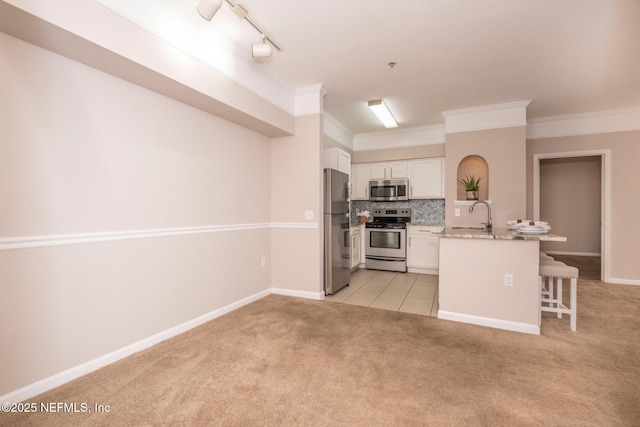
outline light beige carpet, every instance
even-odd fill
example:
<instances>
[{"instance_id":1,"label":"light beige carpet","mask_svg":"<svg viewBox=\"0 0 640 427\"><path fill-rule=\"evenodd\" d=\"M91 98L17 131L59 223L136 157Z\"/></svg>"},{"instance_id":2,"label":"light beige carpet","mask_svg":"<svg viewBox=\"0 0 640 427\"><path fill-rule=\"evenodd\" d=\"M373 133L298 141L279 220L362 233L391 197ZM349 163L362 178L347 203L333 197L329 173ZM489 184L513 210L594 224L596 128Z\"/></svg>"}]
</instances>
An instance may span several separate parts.
<instances>
[{"instance_id":1,"label":"light beige carpet","mask_svg":"<svg viewBox=\"0 0 640 427\"><path fill-rule=\"evenodd\" d=\"M552 257L557 261L559 261L571 266L577 267L579 270L579 276L581 279L592 280L601 280L601 256L588 256L566 255L561 255L553 254Z\"/></svg>"},{"instance_id":2,"label":"light beige carpet","mask_svg":"<svg viewBox=\"0 0 640 427\"><path fill-rule=\"evenodd\" d=\"M581 280L579 286L578 332L570 332L568 320L544 314L541 337L446 321L434 318L329 302L271 295L181 335L29 400L29 402L86 402L92 409L94 402L110 406L110 413L0 414L1 425L213 425L236 426L477 426L640 426L640 287Z\"/></svg>"}]
</instances>

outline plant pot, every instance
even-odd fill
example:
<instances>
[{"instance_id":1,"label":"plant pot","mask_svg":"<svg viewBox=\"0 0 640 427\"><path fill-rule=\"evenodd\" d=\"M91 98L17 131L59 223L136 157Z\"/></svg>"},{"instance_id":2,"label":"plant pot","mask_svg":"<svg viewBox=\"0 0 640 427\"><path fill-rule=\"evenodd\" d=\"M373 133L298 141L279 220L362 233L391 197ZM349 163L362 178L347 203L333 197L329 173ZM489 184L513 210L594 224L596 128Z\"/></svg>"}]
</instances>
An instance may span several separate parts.
<instances>
[{"instance_id":1,"label":"plant pot","mask_svg":"<svg viewBox=\"0 0 640 427\"><path fill-rule=\"evenodd\" d=\"M478 191L466 191L467 200L478 200Z\"/></svg>"}]
</instances>

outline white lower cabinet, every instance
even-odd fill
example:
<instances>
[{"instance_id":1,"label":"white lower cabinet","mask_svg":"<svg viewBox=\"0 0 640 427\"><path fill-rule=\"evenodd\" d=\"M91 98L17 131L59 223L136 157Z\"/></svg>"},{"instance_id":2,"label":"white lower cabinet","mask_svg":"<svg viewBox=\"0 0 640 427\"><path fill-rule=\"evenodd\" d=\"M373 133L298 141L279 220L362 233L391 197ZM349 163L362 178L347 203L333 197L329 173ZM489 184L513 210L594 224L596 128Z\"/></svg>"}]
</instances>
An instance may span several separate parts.
<instances>
[{"instance_id":1,"label":"white lower cabinet","mask_svg":"<svg viewBox=\"0 0 640 427\"><path fill-rule=\"evenodd\" d=\"M438 274L439 262L439 233L443 227L441 226L430 226L408 225L407 230L407 263L408 271L412 272L428 274Z\"/></svg>"},{"instance_id":2,"label":"white lower cabinet","mask_svg":"<svg viewBox=\"0 0 640 427\"><path fill-rule=\"evenodd\" d=\"M351 269L359 268L360 267L364 267L365 259L365 241L364 237L365 229L365 224L359 224L350 228L351 238Z\"/></svg>"},{"instance_id":3,"label":"white lower cabinet","mask_svg":"<svg viewBox=\"0 0 640 427\"><path fill-rule=\"evenodd\" d=\"M362 237L359 226L351 227L350 231L351 233L351 269L358 268L360 264L362 255L361 252L361 247Z\"/></svg>"}]
</instances>

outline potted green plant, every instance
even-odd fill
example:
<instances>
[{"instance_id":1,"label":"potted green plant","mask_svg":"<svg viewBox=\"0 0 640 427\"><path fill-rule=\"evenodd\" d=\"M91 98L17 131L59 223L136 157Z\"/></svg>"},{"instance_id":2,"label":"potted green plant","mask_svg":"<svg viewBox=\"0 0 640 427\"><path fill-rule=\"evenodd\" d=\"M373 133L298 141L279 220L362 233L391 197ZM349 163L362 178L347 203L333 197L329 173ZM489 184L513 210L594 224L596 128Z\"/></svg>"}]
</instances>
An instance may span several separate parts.
<instances>
[{"instance_id":1,"label":"potted green plant","mask_svg":"<svg viewBox=\"0 0 640 427\"><path fill-rule=\"evenodd\" d=\"M467 175L463 178L458 180L460 184L464 187L467 195L467 200L478 200L479 183L482 177L477 178L473 175Z\"/></svg>"}]
</instances>

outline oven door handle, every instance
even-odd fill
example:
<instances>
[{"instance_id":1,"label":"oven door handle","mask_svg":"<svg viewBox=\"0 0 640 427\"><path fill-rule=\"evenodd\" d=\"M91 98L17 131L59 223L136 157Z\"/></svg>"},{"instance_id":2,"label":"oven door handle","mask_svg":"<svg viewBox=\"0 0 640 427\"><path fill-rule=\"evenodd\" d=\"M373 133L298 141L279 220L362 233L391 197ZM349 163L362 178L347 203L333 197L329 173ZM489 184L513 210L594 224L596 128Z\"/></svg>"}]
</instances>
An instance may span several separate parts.
<instances>
[{"instance_id":1,"label":"oven door handle","mask_svg":"<svg viewBox=\"0 0 640 427\"><path fill-rule=\"evenodd\" d=\"M376 260L383 261L402 262L403 262L406 260L403 258L390 257L370 256L366 256L366 259Z\"/></svg>"}]
</instances>

